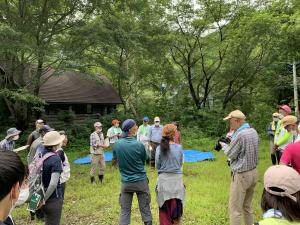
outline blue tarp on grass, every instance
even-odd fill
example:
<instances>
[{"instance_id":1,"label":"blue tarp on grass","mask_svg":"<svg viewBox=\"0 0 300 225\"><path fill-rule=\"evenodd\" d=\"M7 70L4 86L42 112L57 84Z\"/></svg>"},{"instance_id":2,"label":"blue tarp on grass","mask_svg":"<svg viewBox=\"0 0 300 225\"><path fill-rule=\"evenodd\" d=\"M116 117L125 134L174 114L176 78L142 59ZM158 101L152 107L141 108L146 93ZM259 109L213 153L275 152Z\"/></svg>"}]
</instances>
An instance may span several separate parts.
<instances>
[{"instance_id":1,"label":"blue tarp on grass","mask_svg":"<svg viewBox=\"0 0 300 225\"><path fill-rule=\"evenodd\" d=\"M210 160L215 158L214 154L211 152L206 152L195 150L183 150L184 156L184 162L197 162L206 160ZM91 158L89 154L88 156L81 158L78 159L74 161L74 164L87 164L91 163ZM105 161L107 161L107 162L112 160L112 153L110 152L105 152Z\"/></svg>"}]
</instances>

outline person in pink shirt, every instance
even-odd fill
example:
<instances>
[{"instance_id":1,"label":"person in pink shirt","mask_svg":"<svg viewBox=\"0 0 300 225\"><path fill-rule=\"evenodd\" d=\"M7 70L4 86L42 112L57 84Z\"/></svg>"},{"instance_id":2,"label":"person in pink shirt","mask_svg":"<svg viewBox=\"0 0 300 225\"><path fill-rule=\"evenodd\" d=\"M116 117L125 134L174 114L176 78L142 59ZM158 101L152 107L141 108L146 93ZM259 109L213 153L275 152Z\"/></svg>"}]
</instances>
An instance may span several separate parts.
<instances>
[{"instance_id":1,"label":"person in pink shirt","mask_svg":"<svg viewBox=\"0 0 300 225\"><path fill-rule=\"evenodd\" d=\"M280 164L284 165L288 165L292 166L300 175L300 142L296 140L296 136L297 137L299 133L298 126L298 122L299 124L297 117L293 116L289 115L291 116L286 116L283 120L283 125L287 131L293 134L294 136L294 143L292 144L287 145L282 155L280 162Z\"/></svg>"}]
</instances>

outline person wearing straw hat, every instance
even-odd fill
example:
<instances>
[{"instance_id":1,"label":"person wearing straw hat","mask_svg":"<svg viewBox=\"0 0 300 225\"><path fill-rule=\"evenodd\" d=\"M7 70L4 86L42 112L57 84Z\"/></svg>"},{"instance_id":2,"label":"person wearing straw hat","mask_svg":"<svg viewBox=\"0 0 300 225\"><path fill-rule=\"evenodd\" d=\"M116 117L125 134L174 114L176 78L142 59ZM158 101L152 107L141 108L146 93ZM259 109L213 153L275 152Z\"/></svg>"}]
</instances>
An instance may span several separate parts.
<instances>
[{"instance_id":1,"label":"person wearing straw hat","mask_svg":"<svg viewBox=\"0 0 300 225\"><path fill-rule=\"evenodd\" d=\"M283 105L279 107L280 120L278 123L277 128L275 132L274 143L274 149L277 162L279 164L281 156L284 150L287 145L293 142L293 135L286 130L283 126L283 121L282 121L284 117L290 115L292 111L290 107L287 105Z\"/></svg>"},{"instance_id":2,"label":"person wearing straw hat","mask_svg":"<svg viewBox=\"0 0 300 225\"><path fill-rule=\"evenodd\" d=\"M299 133L298 125L299 123L297 117L290 115L283 118L283 126L287 131L293 135L294 143L292 143L286 146L280 160L280 164L283 165L288 165L295 169L300 175L300 153L299 148L300 150Z\"/></svg>"},{"instance_id":3,"label":"person wearing straw hat","mask_svg":"<svg viewBox=\"0 0 300 225\"><path fill-rule=\"evenodd\" d=\"M284 165L271 166L271 167L267 169L264 175L264 187L261 202L261 207L264 213L263 218L260 222L254 224L257 225L300 225L300 177L298 173L292 168Z\"/></svg>"},{"instance_id":4,"label":"person wearing straw hat","mask_svg":"<svg viewBox=\"0 0 300 225\"><path fill-rule=\"evenodd\" d=\"M272 122L270 122L267 128L267 132L269 136L270 146L271 160L273 165L276 165L276 159L274 147L274 139L275 133L279 119L280 114L276 112L272 114L272 118L273 118Z\"/></svg>"},{"instance_id":5,"label":"person wearing straw hat","mask_svg":"<svg viewBox=\"0 0 300 225\"><path fill-rule=\"evenodd\" d=\"M41 209L44 213L45 225L59 225L61 217L63 201L62 194L62 187L60 183L60 175L63 170L61 160L59 156L55 154L55 155L49 157L43 162L42 181L44 187L46 191L45 196L45 202ZM42 152L41 152L43 156L49 152L56 152L59 148L65 137L61 135L56 131L51 131L46 133L43 139L43 144L44 148Z\"/></svg>"},{"instance_id":6,"label":"person wearing straw hat","mask_svg":"<svg viewBox=\"0 0 300 225\"><path fill-rule=\"evenodd\" d=\"M95 183L95 178L96 172L99 166L99 173L98 177L100 182L102 183L104 178L105 168L104 148L109 146L105 146L105 141L104 136L102 132L102 125L99 121L94 124L95 131L90 135L90 150L92 161L91 163L90 178L92 184Z\"/></svg>"},{"instance_id":7,"label":"person wearing straw hat","mask_svg":"<svg viewBox=\"0 0 300 225\"><path fill-rule=\"evenodd\" d=\"M181 224L181 219L183 212L183 207L185 200L185 188L183 182L182 168L183 162L183 157L182 146L174 142L174 138L176 134L177 127L173 124L168 124L163 127L162 134L162 139L160 145L157 147L155 159L155 165L158 172L158 177L156 189L157 198L157 202L159 207L159 217L160 225L170 225L172 224L177 225Z\"/></svg>"},{"instance_id":8,"label":"person wearing straw hat","mask_svg":"<svg viewBox=\"0 0 300 225\"><path fill-rule=\"evenodd\" d=\"M135 137L137 133L138 128L135 121L131 119L128 119L123 122L122 127L123 132L122 134L122 138L118 140L115 144L113 148L113 158L118 161L119 169L121 176L122 185L121 190L120 198L119 200L121 208L119 223L119 225L129 225L130 223L132 201L134 193L136 193L138 200L140 212L142 216L142 219L145 225L152 225L152 216L150 206L150 200L151 200L147 177L145 167L145 162L147 158L146 150L144 146L141 142L137 141Z\"/></svg>"},{"instance_id":9,"label":"person wearing straw hat","mask_svg":"<svg viewBox=\"0 0 300 225\"><path fill-rule=\"evenodd\" d=\"M232 139L229 145L225 143L220 142L224 150L225 155L230 159L230 167L232 172L230 190L229 208L230 218L230 225L241 225L242 214L244 218L245 225L253 225L253 216L252 201L256 184L258 180L258 173L256 168L258 163L258 155L259 137L255 129L251 127L246 121L246 116L239 110L234 110L224 120L229 121L230 128L234 130Z\"/></svg>"},{"instance_id":10,"label":"person wearing straw hat","mask_svg":"<svg viewBox=\"0 0 300 225\"><path fill-rule=\"evenodd\" d=\"M5 139L3 139L0 143L0 150L6 150L13 151L15 148L15 140L16 142L19 138L19 134L22 132L14 128L9 128L7 131Z\"/></svg>"}]
</instances>

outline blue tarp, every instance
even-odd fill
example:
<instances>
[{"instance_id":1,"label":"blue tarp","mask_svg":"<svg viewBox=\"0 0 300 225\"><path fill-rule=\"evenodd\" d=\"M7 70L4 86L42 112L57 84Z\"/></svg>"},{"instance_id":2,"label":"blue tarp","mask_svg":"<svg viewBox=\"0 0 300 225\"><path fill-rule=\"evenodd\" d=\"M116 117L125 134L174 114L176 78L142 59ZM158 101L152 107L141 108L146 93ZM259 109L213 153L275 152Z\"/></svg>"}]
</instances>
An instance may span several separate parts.
<instances>
[{"instance_id":1,"label":"blue tarp","mask_svg":"<svg viewBox=\"0 0 300 225\"><path fill-rule=\"evenodd\" d=\"M210 160L215 158L214 154L211 152L204 152L196 150L183 150L184 156L184 162L197 162L206 160ZM89 154L88 156L81 158L78 159L74 161L74 164L87 164L91 163L91 158ZM110 152L105 152L105 161L107 161L107 162L112 160L112 153Z\"/></svg>"}]
</instances>

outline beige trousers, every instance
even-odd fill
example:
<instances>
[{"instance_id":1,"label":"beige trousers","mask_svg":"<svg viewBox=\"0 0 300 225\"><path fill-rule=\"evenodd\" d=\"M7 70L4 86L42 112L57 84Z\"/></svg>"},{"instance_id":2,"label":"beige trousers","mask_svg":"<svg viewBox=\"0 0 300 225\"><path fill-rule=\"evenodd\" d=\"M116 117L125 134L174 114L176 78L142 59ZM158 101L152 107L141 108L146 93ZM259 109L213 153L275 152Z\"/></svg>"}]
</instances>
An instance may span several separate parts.
<instances>
[{"instance_id":1,"label":"beige trousers","mask_svg":"<svg viewBox=\"0 0 300 225\"><path fill-rule=\"evenodd\" d=\"M258 174L256 169L240 173L235 173L232 177L230 189L229 209L230 215L230 225L242 225L241 219L243 214L244 218L245 225L253 225L253 218L252 201L256 184L258 180Z\"/></svg>"},{"instance_id":2,"label":"beige trousers","mask_svg":"<svg viewBox=\"0 0 300 225\"><path fill-rule=\"evenodd\" d=\"M90 176L93 177L96 175L97 168L99 167L100 169L99 175L104 175L106 165L105 167L105 160L103 154L91 154L92 159L91 166Z\"/></svg>"}]
</instances>

